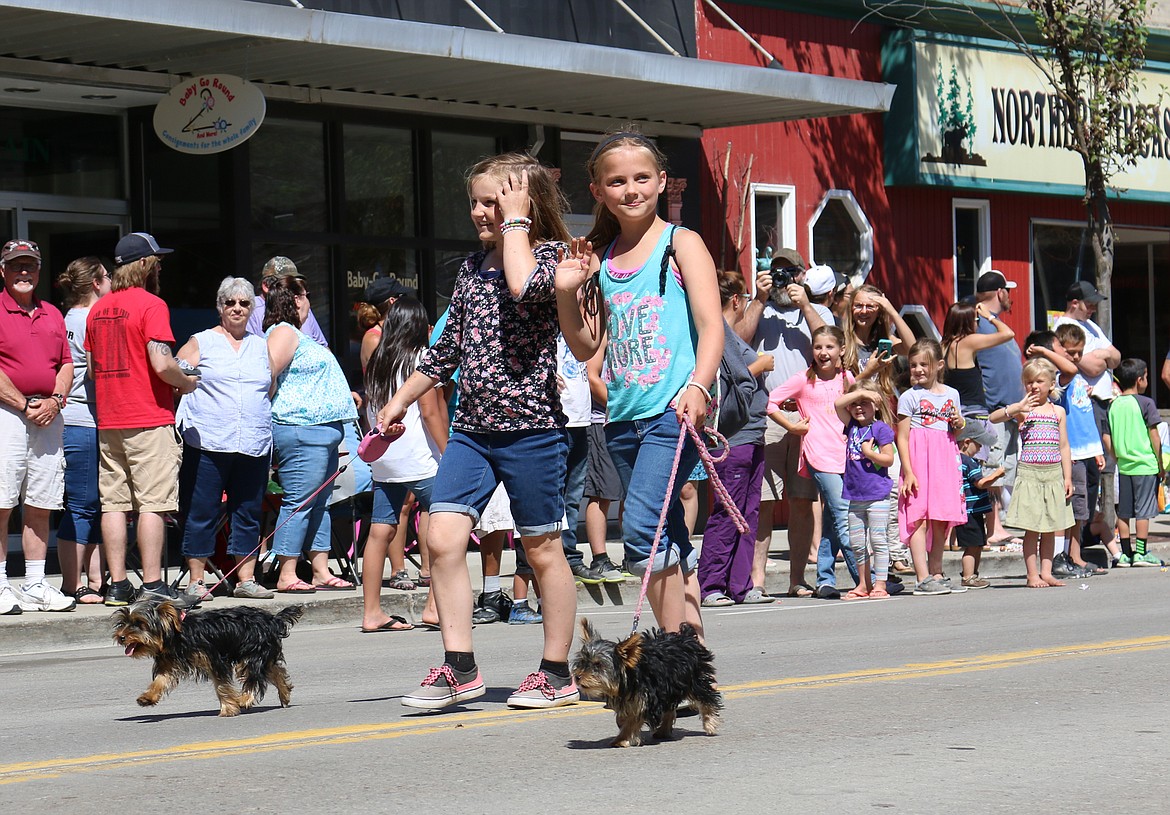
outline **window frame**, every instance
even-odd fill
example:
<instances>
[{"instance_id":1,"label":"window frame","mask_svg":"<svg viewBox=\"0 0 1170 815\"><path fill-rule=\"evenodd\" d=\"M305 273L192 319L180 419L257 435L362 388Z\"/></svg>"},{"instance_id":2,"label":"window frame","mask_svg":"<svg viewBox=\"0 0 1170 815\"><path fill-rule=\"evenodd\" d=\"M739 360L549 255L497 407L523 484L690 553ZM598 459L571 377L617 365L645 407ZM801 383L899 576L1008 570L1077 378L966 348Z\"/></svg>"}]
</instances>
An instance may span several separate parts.
<instances>
[{"instance_id":1,"label":"window frame","mask_svg":"<svg viewBox=\"0 0 1170 815\"><path fill-rule=\"evenodd\" d=\"M826 191L818 206L808 221L809 262L811 266L818 263L815 257L814 229L819 218L831 201L836 200L841 201L854 224L859 232L858 239L859 267L857 273L862 281L866 280L874 264L874 232L872 226L852 191L841 189L831 189Z\"/></svg>"},{"instance_id":2,"label":"window frame","mask_svg":"<svg viewBox=\"0 0 1170 815\"><path fill-rule=\"evenodd\" d=\"M975 282L984 273L991 270L994 266L991 250L991 236L990 199L952 198L952 292L955 303L959 300L958 281L958 260L956 242L957 226L956 213L958 209L975 210L979 212L979 228L980 232L979 251L983 259L975 276Z\"/></svg>"},{"instance_id":3,"label":"window frame","mask_svg":"<svg viewBox=\"0 0 1170 815\"><path fill-rule=\"evenodd\" d=\"M773 247L774 252L783 249L798 250L795 244L796 232L796 205L797 189L794 185L758 182L749 184L750 216L750 257L751 269L750 280L746 281L749 295L755 296L756 261L759 249L756 243L757 225L757 216L756 203L757 195L767 196L781 199L780 211L781 225L780 246Z\"/></svg>"}]
</instances>

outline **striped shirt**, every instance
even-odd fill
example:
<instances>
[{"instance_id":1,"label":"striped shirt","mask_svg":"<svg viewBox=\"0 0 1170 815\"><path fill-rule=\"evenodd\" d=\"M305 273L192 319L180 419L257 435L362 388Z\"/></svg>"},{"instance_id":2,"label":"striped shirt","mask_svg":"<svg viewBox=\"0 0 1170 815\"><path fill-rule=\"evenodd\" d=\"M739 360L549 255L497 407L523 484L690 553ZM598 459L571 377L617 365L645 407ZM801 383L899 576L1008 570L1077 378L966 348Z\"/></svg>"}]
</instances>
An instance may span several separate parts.
<instances>
[{"instance_id":1,"label":"striped shirt","mask_svg":"<svg viewBox=\"0 0 1170 815\"><path fill-rule=\"evenodd\" d=\"M1020 429L1020 449L1018 461L1022 463L1041 465L1057 464L1061 463L1059 417L1053 414L1043 414L1033 411L1027 415Z\"/></svg>"}]
</instances>

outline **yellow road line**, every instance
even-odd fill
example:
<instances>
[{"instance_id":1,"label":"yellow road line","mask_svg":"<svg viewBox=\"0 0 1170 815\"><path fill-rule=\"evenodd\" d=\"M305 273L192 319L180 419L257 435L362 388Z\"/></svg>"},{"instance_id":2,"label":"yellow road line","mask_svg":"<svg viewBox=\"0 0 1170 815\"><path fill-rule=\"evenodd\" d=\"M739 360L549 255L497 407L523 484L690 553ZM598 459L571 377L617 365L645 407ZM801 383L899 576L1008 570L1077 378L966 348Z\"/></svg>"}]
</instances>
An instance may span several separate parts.
<instances>
[{"instance_id":1,"label":"yellow road line","mask_svg":"<svg viewBox=\"0 0 1170 815\"><path fill-rule=\"evenodd\" d=\"M277 733L242 739L201 742L156 749L0 765L0 785L55 778L65 775L169 762L211 759L247 754L298 749L315 746L349 744L444 732L457 728L481 728L541 719L589 716L607 712L600 702L588 702L548 711L494 710L427 716L382 723L352 725ZM943 661L821 675L757 681L722 687L723 695L730 700L796 690L885 681L906 680L1016 667L1050 660L1140 652L1170 647L1170 636L1147 637L968 657Z\"/></svg>"}]
</instances>

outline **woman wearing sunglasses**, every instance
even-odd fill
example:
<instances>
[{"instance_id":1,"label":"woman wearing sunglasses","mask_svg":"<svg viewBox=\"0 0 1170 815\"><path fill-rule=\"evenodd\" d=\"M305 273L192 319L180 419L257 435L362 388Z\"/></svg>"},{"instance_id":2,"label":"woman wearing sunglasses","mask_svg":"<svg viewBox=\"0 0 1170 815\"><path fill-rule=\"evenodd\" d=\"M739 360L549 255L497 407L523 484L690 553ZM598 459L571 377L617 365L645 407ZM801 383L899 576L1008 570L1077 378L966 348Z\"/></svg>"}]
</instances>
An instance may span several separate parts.
<instances>
[{"instance_id":1,"label":"woman wearing sunglasses","mask_svg":"<svg viewBox=\"0 0 1170 815\"><path fill-rule=\"evenodd\" d=\"M219 284L216 301L220 324L192 336L177 354L180 361L198 369L199 383L195 391L184 397L177 411L176 424L185 444L180 475L180 504L188 512L181 550L191 575L186 592L210 601L203 579L207 559L213 555L219 519L226 513L231 524L228 552L240 562L233 596L251 599L272 599L275 594L255 581L256 553L272 443L270 388L271 376L266 339L247 333L246 326L255 302L253 287L246 279L227 277Z\"/></svg>"}]
</instances>

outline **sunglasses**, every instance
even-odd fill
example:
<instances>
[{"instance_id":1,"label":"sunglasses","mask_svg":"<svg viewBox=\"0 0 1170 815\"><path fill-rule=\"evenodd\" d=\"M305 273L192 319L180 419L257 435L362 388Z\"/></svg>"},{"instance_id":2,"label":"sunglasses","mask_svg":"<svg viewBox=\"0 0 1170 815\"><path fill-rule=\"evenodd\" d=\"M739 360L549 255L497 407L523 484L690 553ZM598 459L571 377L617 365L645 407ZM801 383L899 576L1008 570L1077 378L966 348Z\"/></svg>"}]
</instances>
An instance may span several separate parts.
<instances>
[{"instance_id":1,"label":"sunglasses","mask_svg":"<svg viewBox=\"0 0 1170 815\"><path fill-rule=\"evenodd\" d=\"M224 306L228 308L234 307L238 305L245 308L251 307L252 300L242 299L238 300L234 299L226 299L223 303Z\"/></svg>"}]
</instances>

